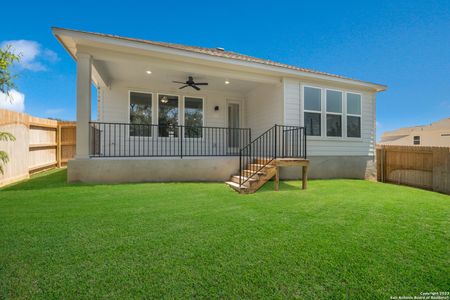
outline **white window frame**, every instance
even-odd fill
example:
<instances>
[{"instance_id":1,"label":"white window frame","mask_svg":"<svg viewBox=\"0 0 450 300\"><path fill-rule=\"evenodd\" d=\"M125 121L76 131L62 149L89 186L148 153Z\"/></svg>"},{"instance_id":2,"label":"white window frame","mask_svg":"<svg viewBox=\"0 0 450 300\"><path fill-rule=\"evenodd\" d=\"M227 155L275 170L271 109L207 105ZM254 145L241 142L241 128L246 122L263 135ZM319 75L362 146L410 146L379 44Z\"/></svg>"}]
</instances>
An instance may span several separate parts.
<instances>
[{"instance_id":1,"label":"white window frame","mask_svg":"<svg viewBox=\"0 0 450 300\"><path fill-rule=\"evenodd\" d=\"M157 133L156 135L158 139L167 139L171 137L160 137L159 134L159 98L160 95L169 96L173 96L178 98L178 122L177 126L182 124L183 116L181 116L181 111L184 116L184 107L181 102L182 96L178 94L174 94L162 92L158 92L156 98L157 107L156 110L156 123L154 124L158 125L156 128L157 128ZM172 138L173 141L176 138ZM183 103L184 105L184 100Z\"/></svg>"},{"instance_id":2,"label":"white window frame","mask_svg":"<svg viewBox=\"0 0 450 300\"><path fill-rule=\"evenodd\" d=\"M153 125L154 125L155 115L155 96L154 98L155 93L150 91L143 90L137 89L128 89L128 93L127 112L127 122L125 123L131 124L130 119L130 112L131 94L132 92L152 95L152 125ZM128 138L133 139L139 138L140 139L153 139L155 136L154 130L153 126L152 127L151 137L145 136L131 136L130 134L130 130L128 129L126 135L127 133Z\"/></svg>"},{"instance_id":3,"label":"white window frame","mask_svg":"<svg viewBox=\"0 0 450 300\"><path fill-rule=\"evenodd\" d=\"M185 125L185 99L188 98L192 98L201 99L202 101L202 127L205 127L205 121L206 117L205 116L206 106L205 101L205 97L201 96L197 96L183 95L183 99L182 112L183 110L182 119L182 123L184 127ZM203 140L205 135L204 129L203 128L202 137L200 138L188 138L190 140ZM188 137L183 136L183 138L187 138Z\"/></svg>"},{"instance_id":4,"label":"white window frame","mask_svg":"<svg viewBox=\"0 0 450 300\"><path fill-rule=\"evenodd\" d=\"M315 113L320 114L320 135L316 136L317 135L312 136L312 135L309 137L315 138L319 138L323 137L323 108L324 110L323 101L323 96L324 98L323 92L323 88L317 86L307 85L302 85L301 88L302 97L303 101L303 105L302 110L303 110L302 114L303 122L303 126L305 126L304 121L305 123L305 113ZM310 110L305 109L305 94L304 90L305 88L309 88L318 89L320 92L320 111Z\"/></svg>"},{"instance_id":5,"label":"white window frame","mask_svg":"<svg viewBox=\"0 0 450 300\"><path fill-rule=\"evenodd\" d=\"M178 125L184 125L185 117L185 113L184 109L185 103L185 97L192 98L202 99L203 113L203 117L202 126L205 127L206 125L206 118L207 112L206 105L207 101L205 95L175 94L170 92L149 90L138 88L128 88L127 115L127 119L126 123L130 125L130 110L131 94L132 92L148 94L152 95L152 125L159 125L159 95L175 96L178 97ZM159 131L152 127L152 134L150 137L144 136L129 136L129 129L127 132L127 138L132 139L156 139L154 138L163 139L167 139L168 137L159 137ZM204 134L203 134L201 139L202 141L204 138Z\"/></svg>"},{"instance_id":6,"label":"white window frame","mask_svg":"<svg viewBox=\"0 0 450 300\"><path fill-rule=\"evenodd\" d=\"M357 92L350 91L346 91L345 96L345 104L344 109L345 107L345 137L349 140L356 140L354 141L362 140L363 132L362 130L363 122L362 114L363 110L363 96L361 93ZM347 128L347 117L349 116L360 117L360 137L348 137ZM349 114L347 111L348 104L347 103L347 96L348 94L352 94L359 95L360 97L360 113L359 115L355 114Z\"/></svg>"},{"instance_id":7,"label":"white window frame","mask_svg":"<svg viewBox=\"0 0 450 300\"><path fill-rule=\"evenodd\" d=\"M325 112L324 118L325 122L324 135L327 139L338 139L340 140L344 138L344 110L344 91L336 89L326 88L323 90L325 91L324 95L325 101L324 114ZM328 114L335 115L340 115L341 117L341 135L339 136L328 136L327 133L327 116ZM327 109L327 92L330 91L341 92L341 113L332 112L328 112Z\"/></svg>"},{"instance_id":8,"label":"white window frame","mask_svg":"<svg viewBox=\"0 0 450 300\"><path fill-rule=\"evenodd\" d=\"M342 89L330 88L325 86L300 83L300 98L303 103L300 107L300 111L301 117L303 121L301 126L305 126L305 122L304 115L305 112L315 113L319 113L319 111L305 110L305 103L304 88L306 87L320 89L321 91L321 136L308 136L308 140L327 141L340 141L359 142L363 141L363 110L364 100L363 93L351 89L347 90ZM342 113L327 112L326 105L326 90L337 91L342 93ZM328 114L334 114L341 115L342 121L342 133L341 137L327 136L327 127L326 116ZM361 115L357 115L351 114L347 115L347 93L358 94L361 98ZM361 125L361 137L347 137L347 116L356 116L360 117Z\"/></svg>"}]
</instances>

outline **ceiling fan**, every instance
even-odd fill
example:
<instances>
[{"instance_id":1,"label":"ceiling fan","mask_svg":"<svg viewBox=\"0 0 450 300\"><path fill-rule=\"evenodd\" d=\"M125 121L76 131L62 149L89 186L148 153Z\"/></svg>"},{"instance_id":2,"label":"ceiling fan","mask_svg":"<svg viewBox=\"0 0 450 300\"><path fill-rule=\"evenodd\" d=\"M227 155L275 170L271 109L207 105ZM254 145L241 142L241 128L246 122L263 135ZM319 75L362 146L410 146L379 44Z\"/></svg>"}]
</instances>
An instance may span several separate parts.
<instances>
[{"instance_id":1,"label":"ceiling fan","mask_svg":"<svg viewBox=\"0 0 450 300\"><path fill-rule=\"evenodd\" d=\"M184 84L178 89L182 89L189 86L197 90L197 91L201 89L197 86L200 85L208 85L208 83L198 83L194 82L193 77L191 76L189 76L187 81L186 82L174 81L172 82L175 83Z\"/></svg>"}]
</instances>

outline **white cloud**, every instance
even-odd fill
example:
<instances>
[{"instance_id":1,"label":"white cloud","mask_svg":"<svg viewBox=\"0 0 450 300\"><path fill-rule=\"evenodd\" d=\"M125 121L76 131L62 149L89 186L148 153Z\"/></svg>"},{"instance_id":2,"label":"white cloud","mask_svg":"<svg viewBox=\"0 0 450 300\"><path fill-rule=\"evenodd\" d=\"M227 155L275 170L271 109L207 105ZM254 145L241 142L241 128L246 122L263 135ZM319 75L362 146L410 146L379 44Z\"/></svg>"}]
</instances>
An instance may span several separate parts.
<instances>
[{"instance_id":1,"label":"white cloud","mask_svg":"<svg viewBox=\"0 0 450 300\"><path fill-rule=\"evenodd\" d=\"M19 112L23 112L25 108L25 95L14 89L10 91L9 95L3 94L5 93L0 92L0 109L4 109L13 110Z\"/></svg>"},{"instance_id":2,"label":"white cloud","mask_svg":"<svg viewBox=\"0 0 450 300\"><path fill-rule=\"evenodd\" d=\"M57 53L52 50L48 49L45 49L43 52L43 57L47 60L52 63L59 61L59 57L58 57Z\"/></svg>"},{"instance_id":3,"label":"white cloud","mask_svg":"<svg viewBox=\"0 0 450 300\"><path fill-rule=\"evenodd\" d=\"M38 42L30 40L11 40L1 42L0 47L4 49L8 46L11 46L12 51L17 54L21 55L18 65L23 68L28 70L35 71L45 71L47 68L43 61L53 63L59 60L57 54L53 51L49 49L44 49Z\"/></svg>"}]
</instances>

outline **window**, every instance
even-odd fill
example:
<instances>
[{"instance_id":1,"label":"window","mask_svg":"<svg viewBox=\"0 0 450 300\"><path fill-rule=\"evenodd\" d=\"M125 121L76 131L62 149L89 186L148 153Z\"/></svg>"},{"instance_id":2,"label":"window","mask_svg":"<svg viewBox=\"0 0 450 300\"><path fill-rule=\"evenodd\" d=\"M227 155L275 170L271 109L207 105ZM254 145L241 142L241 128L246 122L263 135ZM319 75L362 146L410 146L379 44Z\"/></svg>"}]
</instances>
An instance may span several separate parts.
<instances>
[{"instance_id":1,"label":"window","mask_svg":"<svg viewBox=\"0 0 450 300\"><path fill-rule=\"evenodd\" d=\"M158 117L159 137L178 137L178 126L179 110L178 106L179 102L178 96L173 96L160 94L158 97Z\"/></svg>"},{"instance_id":2,"label":"window","mask_svg":"<svg viewBox=\"0 0 450 300\"><path fill-rule=\"evenodd\" d=\"M130 136L151 136L152 113L152 94L146 93L134 92L130 92L130 108L129 106L130 114Z\"/></svg>"},{"instance_id":3,"label":"window","mask_svg":"<svg viewBox=\"0 0 450 300\"><path fill-rule=\"evenodd\" d=\"M310 136L321 136L321 89L309 87L304 87L304 122L306 130L306 134Z\"/></svg>"},{"instance_id":4,"label":"window","mask_svg":"<svg viewBox=\"0 0 450 300\"><path fill-rule=\"evenodd\" d=\"M361 136L361 95L352 93L347 93L347 137L360 138Z\"/></svg>"},{"instance_id":5,"label":"window","mask_svg":"<svg viewBox=\"0 0 450 300\"><path fill-rule=\"evenodd\" d=\"M201 98L185 97L184 99L185 103L184 108L184 113L185 135L186 138L202 138L203 114L203 99Z\"/></svg>"},{"instance_id":6,"label":"window","mask_svg":"<svg viewBox=\"0 0 450 300\"><path fill-rule=\"evenodd\" d=\"M330 90L326 90L326 120L327 136L332 137L342 137L342 92Z\"/></svg>"},{"instance_id":7,"label":"window","mask_svg":"<svg viewBox=\"0 0 450 300\"><path fill-rule=\"evenodd\" d=\"M420 145L420 136L414 136L413 139L413 144L416 145Z\"/></svg>"}]
</instances>

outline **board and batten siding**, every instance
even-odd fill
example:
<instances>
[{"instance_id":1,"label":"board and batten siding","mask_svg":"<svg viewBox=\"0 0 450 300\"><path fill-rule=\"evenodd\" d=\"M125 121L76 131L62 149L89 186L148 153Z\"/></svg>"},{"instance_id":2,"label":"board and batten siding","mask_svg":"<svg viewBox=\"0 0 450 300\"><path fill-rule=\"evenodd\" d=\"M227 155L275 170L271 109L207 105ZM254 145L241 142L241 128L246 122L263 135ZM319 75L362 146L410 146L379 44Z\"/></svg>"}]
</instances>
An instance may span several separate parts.
<instances>
[{"instance_id":1,"label":"board and batten siding","mask_svg":"<svg viewBox=\"0 0 450 300\"><path fill-rule=\"evenodd\" d=\"M285 79L283 80L284 92L284 123L287 125L304 125L303 101L303 86L310 86L325 89L330 89L339 90L345 92L352 92L361 94L361 139L346 138L308 137L308 156L375 156L376 127L375 123L376 117L376 98L375 93L365 91L361 91L334 86L305 82L293 79ZM325 126L324 121L321 126ZM343 126L347 123L343 122Z\"/></svg>"}]
</instances>

